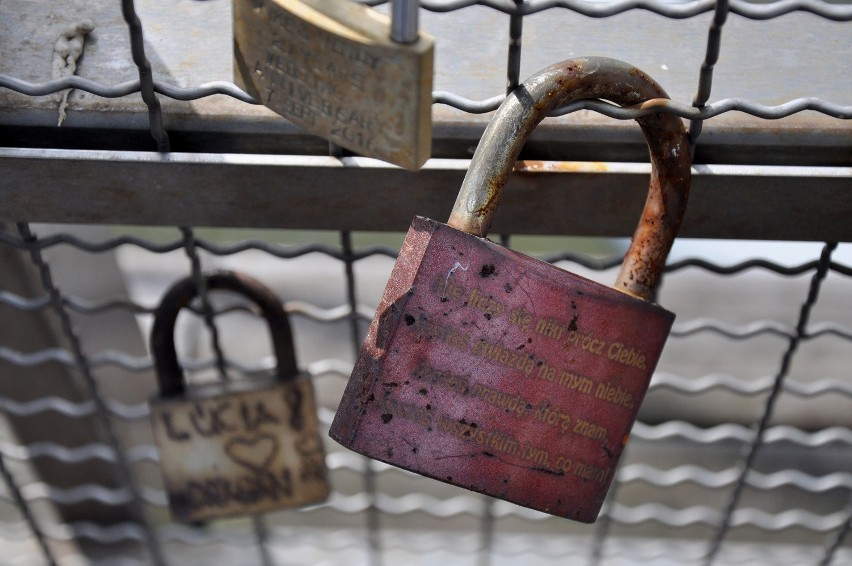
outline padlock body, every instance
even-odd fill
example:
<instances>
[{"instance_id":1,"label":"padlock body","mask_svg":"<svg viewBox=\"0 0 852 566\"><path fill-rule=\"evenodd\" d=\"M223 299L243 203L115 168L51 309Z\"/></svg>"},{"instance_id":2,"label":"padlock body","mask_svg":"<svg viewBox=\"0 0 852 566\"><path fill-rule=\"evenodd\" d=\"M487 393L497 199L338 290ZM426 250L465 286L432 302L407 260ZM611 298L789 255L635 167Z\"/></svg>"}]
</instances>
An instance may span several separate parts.
<instances>
[{"instance_id":1,"label":"padlock body","mask_svg":"<svg viewBox=\"0 0 852 566\"><path fill-rule=\"evenodd\" d=\"M354 451L417 473L544 512L584 522L595 521L675 316L662 308L429 219L414 218L330 430L331 437Z\"/></svg>"},{"instance_id":2,"label":"padlock body","mask_svg":"<svg viewBox=\"0 0 852 566\"><path fill-rule=\"evenodd\" d=\"M381 159L409 169L417 169L429 158L431 151L431 114L434 41L423 32L413 44L397 44L390 39L390 18L352 0L233 0L235 81L259 102L301 127L357 154Z\"/></svg>"},{"instance_id":3,"label":"padlock body","mask_svg":"<svg viewBox=\"0 0 852 566\"><path fill-rule=\"evenodd\" d=\"M258 514L282 508L297 507L324 501L329 493L323 448L318 429L313 388L309 379L297 379L285 382L271 380L260 386L245 387L245 381L231 383L228 389L218 384L192 388L185 397L168 399L153 399L150 404L154 438L159 450L160 466L171 512L177 520L191 522L235 515Z\"/></svg>"}]
</instances>

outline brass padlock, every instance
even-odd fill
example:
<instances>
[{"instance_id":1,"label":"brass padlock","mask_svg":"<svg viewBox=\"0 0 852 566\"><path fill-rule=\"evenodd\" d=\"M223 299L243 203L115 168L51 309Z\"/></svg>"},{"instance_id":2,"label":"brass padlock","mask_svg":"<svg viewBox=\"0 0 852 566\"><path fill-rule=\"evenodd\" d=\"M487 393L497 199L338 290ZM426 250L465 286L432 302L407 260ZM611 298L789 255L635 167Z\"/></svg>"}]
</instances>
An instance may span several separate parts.
<instances>
[{"instance_id":1,"label":"brass padlock","mask_svg":"<svg viewBox=\"0 0 852 566\"><path fill-rule=\"evenodd\" d=\"M391 25L388 17L352 0L233 0L235 82L261 103L299 126L336 144L364 156L379 158L409 169L417 169L429 158L431 151L431 114L434 40L424 32L408 44L391 40Z\"/></svg>"},{"instance_id":2,"label":"brass padlock","mask_svg":"<svg viewBox=\"0 0 852 566\"><path fill-rule=\"evenodd\" d=\"M652 176L645 208L614 290L498 245L484 238L501 192L525 139L539 122L555 108L579 99L604 99L627 107L666 97L665 91L643 72L623 62L604 58L581 58L550 66L518 87L500 106L481 139L447 225L421 217L414 218L329 432L332 438L354 451L424 475L552 514L588 523L596 519L675 316L649 300L683 216L690 184L690 149L681 119L661 112L638 119L651 150Z\"/></svg>"},{"instance_id":3,"label":"brass padlock","mask_svg":"<svg viewBox=\"0 0 852 566\"><path fill-rule=\"evenodd\" d=\"M252 300L259 308L270 329L277 366L274 374L258 379L229 381L186 388L173 341L174 329L178 313L197 296L197 288L192 278L181 279L169 289L155 313L151 344L160 392L150 403L154 438L159 450L160 466L172 515L180 521L192 522L228 516L253 514L323 502L329 494L324 451L319 433L314 394L310 379L298 373L288 318L276 296L266 287L248 276L231 272L220 272L205 276L207 289L232 291Z\"/></svg>"}]
</instances>

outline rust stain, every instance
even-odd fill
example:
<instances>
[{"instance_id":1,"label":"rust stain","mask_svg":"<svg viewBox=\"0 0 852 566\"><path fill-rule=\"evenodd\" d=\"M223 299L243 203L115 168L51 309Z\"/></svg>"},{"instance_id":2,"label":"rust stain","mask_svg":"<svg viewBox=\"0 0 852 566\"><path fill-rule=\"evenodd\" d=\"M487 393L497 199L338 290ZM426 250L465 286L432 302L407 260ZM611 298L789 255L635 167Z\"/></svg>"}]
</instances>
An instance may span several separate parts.
<instances>
[{"instance_id":1,"label":"rust stain","mask_svg":"<svg viewBox=\"0 0 852 566\"><path fill-rule=\"evenodd\" d=\"M596 172L604 172L609 171L608 164L601 162L580 162L558 161L520 160L515 163L514 171L520 173L544 173L548 172L557 173L573 173Z\"/></svg>"},{"instance_id":2,"label":"rust stain","mask_svg":"<svg viewBox=\"0 0 852 566\"><path fill-rule=\"evenodd\" d=\"M502 188L505 183L505 179L503 175L501 175L496 178L489 179L486 189L486 193L488 196L484 204L474 212L475 216L480 217L486 216L496 208L499 201L500 193Z\"/></svg>"}]
</instances>

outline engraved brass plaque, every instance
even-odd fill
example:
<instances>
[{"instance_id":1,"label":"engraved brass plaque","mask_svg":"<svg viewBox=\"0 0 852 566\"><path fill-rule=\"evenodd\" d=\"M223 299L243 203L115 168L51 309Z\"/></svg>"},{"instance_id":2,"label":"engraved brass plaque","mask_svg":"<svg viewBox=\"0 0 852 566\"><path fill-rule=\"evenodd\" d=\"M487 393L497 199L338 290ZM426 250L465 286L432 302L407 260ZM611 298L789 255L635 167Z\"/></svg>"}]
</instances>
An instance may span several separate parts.
<instances>
[{"instance_id":1,"label":"engraved brass plaque","mask_svg":"<svg viewBox=\"0 0 852 566\"><path fill-rule=\"evenodd\" d=\"M409 169L417 169L429 158L431 150L431 109L433 62L433 39L422 32L416 43L396 44L390 38L390 18L352 0L233 0L235 82L261 103L299 126L355 153L384 160Z\"/></svg>"}]
</instances>

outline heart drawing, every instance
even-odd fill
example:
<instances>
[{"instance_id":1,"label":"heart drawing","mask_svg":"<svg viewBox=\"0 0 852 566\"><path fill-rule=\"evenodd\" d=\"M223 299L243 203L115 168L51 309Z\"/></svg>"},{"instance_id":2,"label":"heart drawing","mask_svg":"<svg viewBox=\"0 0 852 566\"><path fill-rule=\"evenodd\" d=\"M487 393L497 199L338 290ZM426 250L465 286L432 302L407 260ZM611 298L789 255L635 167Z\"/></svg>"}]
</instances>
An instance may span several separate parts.
<instances>
[{"instance_id":1,"label":"heart drawing","mask_svg":"<svg viewBox=\"0 0 852 566\"><path fill-rule=\"evenodd\" d=\"M265 470L275 458L279 450L279 440L271 434L261 434L255 437L236 437L227 442L225 446L225 453L236 463L252 471L257 472Z\"/></svg>"}]
</instances>

